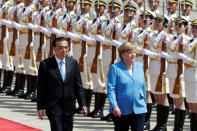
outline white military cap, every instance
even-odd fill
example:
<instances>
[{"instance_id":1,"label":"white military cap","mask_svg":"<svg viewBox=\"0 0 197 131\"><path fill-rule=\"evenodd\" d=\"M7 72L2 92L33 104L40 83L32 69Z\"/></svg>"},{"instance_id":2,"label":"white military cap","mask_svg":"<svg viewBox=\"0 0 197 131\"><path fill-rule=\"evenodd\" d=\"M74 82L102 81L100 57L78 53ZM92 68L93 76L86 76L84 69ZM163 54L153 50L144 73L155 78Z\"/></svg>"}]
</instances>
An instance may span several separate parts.
<instances>
[{"instance_id":1,"label":"white military cap","mask_svg":"<svg viewBox=\"0 0 197 131\"><path fill-rule=\"evenodd\" d=\"M115 6L113 7L118 7L122 9L123 5L122 1L120 0L110 0L108 6L108 7Z\"/></svg>"},{"instance_id":2,"label":"white military cap","mask_svg":"<svg viewBox=\"0 0 197 131\"><path fill-rule=\"evenodd\" d=\"M98 5L102 5L107 6L108 5L108 1L110 0L95 0L94 6L95 4L95 6Z\"/></svg>"},{"instance_id":3,"label":"white military cap","mask_svg":"<svg viewBox=\"0 0 197 131\"><path fill-rule=\"evenodd\" d=\"M130 0L126 0L123 4L125 10L128 9L136 11L138 10L138 6L135 2Z\"/></svg>"}]
</instances>

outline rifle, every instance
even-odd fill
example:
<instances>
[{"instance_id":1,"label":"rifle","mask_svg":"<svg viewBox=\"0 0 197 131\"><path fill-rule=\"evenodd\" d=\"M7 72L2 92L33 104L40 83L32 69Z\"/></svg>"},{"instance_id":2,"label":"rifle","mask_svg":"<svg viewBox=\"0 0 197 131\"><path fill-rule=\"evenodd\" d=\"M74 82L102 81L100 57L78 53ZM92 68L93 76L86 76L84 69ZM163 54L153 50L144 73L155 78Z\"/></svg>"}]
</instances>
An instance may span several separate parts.
<instances>
[{"instance_id":1,"label":"rifle","mask_svg":"<svg viewBox=\"0 0 197 131\"><path fill-rule=\"evenodd\" d=\"M2 27L1 31L1 35L0 48L0 54L3 54L3 41L6 35L6 25L1 25L1 29ZM3 14L2 19L6 19L6 11L4 7L3 12Z\"/></svg>"},{"instance_id":2,"label":"rifle","mask_svg":"<svg viewBox=\"0 0 197 131\"><path fill-rule=\"evenodd\" d=\"M84 62L84 56L87 52L86 53L87 49L87 45L86 41L83 41L82 39L81 44L81 55L79 59L79 66L80 72L83 72ZM82 32L82 34L86 34L86 21L83 25ZM82 4L82 14L85 15L84 1Z\"/></svg>"},{"instance_id":3,"label":"rifle","mask_svg":"<svg viewBox=\"0 0 197 131\"><path fill-rule=\"evenodd\" d=\"M178 59L177 63L178 63L177 73L177 77L176 77L173 90L173 94L179 94L180 92L181 84L180 86L181 82L180 76L183 74L183 60L182 59ZM182 35L179 43L179 45L178 52L181 53L183 53L183 38ZM179 18L181 18L180 15L180 1L179 4ZM181 28L182 27L182 23L179 23L179 27Z\"/></svg>"},{"instance_id":4,"label":"rifle","mask_svg":"<svg viewBox=\"0 0 197 131\"><path fill-rule=\"evenodd\" d=\"M166 63L166 59L165 58L161 58L161 59L160 74L159 74L156 86L155 91L160 92L162 91L162 78L164 71L165 73ZM162 42L162 51L165 52L166 52L166 45L165 41L166 39L164 35L164 38ZM164 1L163 3L163 16L164 17L164 5L165 7ZM166 19L164 18L163 19L163 21ZM164 33L165 35L165 32Z\"/></svg>"},{"instance_id":5,"label":"rifle","mask_svg":"<svg viewBox=\"0 0 197 131\"><path fill-rule=\"evenodd\" d=\"M71 32L71 17L70 20L67 24L67 32ZM71 38L68 37L67 40L69 48L70 50L71 48ZM70 10L69 0L67 0L67 7L68 13L70 16L70 12L69 14Z\"/></svg>"},{"instance_id":6,"label":"rifle","mask_svg":"<svg viewBox=\"0 0 197 131\"><path fill-rule=\"evenodd\" d=\"M168 32L169 34L173 34L173 32L172 21L168 27ZM169 17L170 8L168 4L166 5L167 7L168 15ZM166 0L166 4L167 2L167 0Z\"/></svg>"},{"instance_id":7,"label":"rifle","mask_svg":"<svg viewBox=\"0 0 197 131\"><path fill-rule=\"evenodd\" d=\"M10 56L15 56L15 52L16 48L15 50L15 44L17 37L17 32L16 28L13 28L13 39L11 45L10 52ZM14 17L13 21L16 22L17 22L17 9L16 0L14 1L15 3L16 9L14 13Z\"/></svg>"},{"instance_id":8,"label":"rifle","mask_svg":"<svg viewBox=\"0 0 197 131\"><path fill-rule=\"evenodd\" d=\"M100 49L101 45L100 41L96 41L96 47L95 56L93 60L93 62L91 68L91 72L93 73L97 73L97 60L100 53ZM101 24L99 24L97 30L97 34L100 35L101 35ZM97 8L99 13L99 17L97 18L100 18L100 11L99 0L98 1L98 3Z\"/></svg>"},{"instance_id":9,"label":"rifle","mask_svg":"<svg viewBox=\"0 0 197 131\"><path fill-rule=\"evenodd\" d=\"M116 56L116 51L118 50L116 48L117 48L116 46L112 45L112 59L111 60L110 66L111 64L114 64L115 61L116 59L118 57ZM115 27L115 23L114 23L114 25L113 25L113 34L112 34L112 39L117 39L117 34L116 34L116 27ZM112 15L113 15L113 18L115 20L114 16L115 17L115 10L114 10L114 0L112 0ZM115 22L115 21L114 21Z\"/></svg>"},{"instance_id":10,"label":"rifle","mask_svg":"<svg viewBox=\"0 0 197 131\"><path fill-rule=\"evenodd\" d=\"M182 75L183 71L183 60L182 59L178 59L178 62L176 63L178 63L177 76L175 80L175 82L173 90L173 94L179 94L180 90L180 85L181 87L180 83L181 79L180 81L180 76ZM182 36L179 44L179 48L178 49L179 53L183 53L183 42L182 44L183 39Z\"/></svg>"},{"instance_id":11,"label":"rifle","mask_svg":"<svg viewBox=\"0 0 197 131\"><path fill-rule=\"evenodd\" d=\"M53 55L53 42L56 38L56 35L55 34L51 34L50 41L50 47L49 56L48 57L54 56ZM56 14L55 14L52 21L52 27L55 28L57 27L57 23ZM55 12L56 10L56 0L53 1L55 7L54 10Z\"/></svg>"},{"instance_id":12,"label":"rifle","mask_svg":"<svg viewBox=\"0 0 197 131\"><path fill-rule=\"evenodd\" d=\"M132 42L133 40L133 33L132 30L128 37L128 42ZM130 25L130 29L132 29L131 25L131 21L132 19L130 7L129 8L129 19ZM129 0L129 7L131 3L131 0Z\"/></svg>"},{"instance_id":13,"label":"rifle","mask_svg":"<svg viewBox=\"0 0 197 131\"><path fill-rule=\"evenodd\" d=\"M42 46L44 42L44 33L40 32L40 45L37 51L36 60L37 62L41 62L42 58ZM42 15L44 15L42 11L43 7L43 2L44 1L40 0L41 10L40 14L41 12L41 22L40 26L44 26L44 16Z\"/></svg>"},{"instance_id":14,"label":"rifle","mask_svg":"<svg viewBox=\"0 0 197 131\"><path fill-rule=\"evenodd\" d=\"M144 74L146 83L146 87L148 87L148 83L147 85L148 79L148 56L146 55L145 54L143 58L144 60ZM148 49L148 42L147 44L148 40L148 35L146 35L144 41L144 49ZM145 4L144 2L144 27L146 27L147 22L145 16L146 11Z\"/></svg>"},{"instance_id":15,"label":"rifle","mask_svg":"<svg viewBox=\"0 0 197 131\"><path fill-rule=\"evenodd\" d=\"M28 29L28 44L26 48L25 57L23 58L27 59L30 59L30 45L32 41L32 30L30 29ZM28 22L31 23L32 23L32 11L29 15ZM27 2L29 3L31 2ZM29 4L29 5L30 5L31 4Z\"/></svg>"}]
</instances>

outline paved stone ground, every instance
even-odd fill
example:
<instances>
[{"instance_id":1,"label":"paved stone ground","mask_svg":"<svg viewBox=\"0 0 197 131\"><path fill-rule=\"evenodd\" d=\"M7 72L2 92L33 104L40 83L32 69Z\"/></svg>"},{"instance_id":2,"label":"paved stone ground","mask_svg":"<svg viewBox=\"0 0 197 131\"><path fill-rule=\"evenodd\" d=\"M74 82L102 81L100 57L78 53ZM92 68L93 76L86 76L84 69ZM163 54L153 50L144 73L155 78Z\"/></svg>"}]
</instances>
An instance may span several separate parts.
<instances>
[{"instance_id":1,"label":"paved stone ground","mask_svg":"<svg viewBox=\"0 0 197 131\"><path fill-rule=\"evenodd\" d=\"M18 122L33 127L40 129L44 131L50 131L50 126L47 118L45 115L45 119L42 121L38 119L37 114L36 107L36 103L30 102L29 100L19 99L15 97L9 96L4 95L6 94L0 94L0 117L1 117ZM75 115L74 122L74 131L113 131L113 123L111 122L100 121L99 119L95 119L88 117L83 117L80 115ZM173 129L174 119L174 115L170 114L168 122L168 131L172 131ZM154 107L153 110L151 118L151 127L152 129L155 125L156 119L156 112ZM189 131L189 120L187 117L184 127L184 131ZM108 112L109 103L107 102L105 109L105 114L109 113ZM91 109L93 109L93 103L95 102L92 102Z\"/></svg>"}]
</instances>

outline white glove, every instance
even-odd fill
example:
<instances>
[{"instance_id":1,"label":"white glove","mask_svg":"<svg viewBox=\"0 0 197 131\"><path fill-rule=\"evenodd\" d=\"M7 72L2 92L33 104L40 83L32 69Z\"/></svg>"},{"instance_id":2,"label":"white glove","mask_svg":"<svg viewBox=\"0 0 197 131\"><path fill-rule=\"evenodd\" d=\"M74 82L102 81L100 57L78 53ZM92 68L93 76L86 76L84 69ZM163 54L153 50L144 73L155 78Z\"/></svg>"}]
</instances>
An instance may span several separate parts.
<instances>
[{"instance_id":1,"label":"white glove","mask_svg":"<svg viewBox=\"0 0 197 131\"><path fill-rule=\"evenodd\" d=\"M87 36L87 35L82 34L81 38L82 40L87 42L88 43L95 43L95 39L91 39L93 38Z\"/></svg>"},{"instance_id":2,"label":"white glove","mask_svg":"<svg viewBox=\"0 0 197 131\"><path fill-rule=\"evenodd\" d=\"M110 41L104 37L100 35L96 35L95 39L98 41L100 41L100 43L108 45L111 44L111 41Z\"/></svg>"},{"instance_id":3,"label":"white glove","mask_svg":"<svg viewBox=\"0 0 197 131\"><path fill-rule=\"evenodd\" d=\"M28 28L35 32L39 32L40 31L40 27L37 25L33 25L32 23L28 23Z\"/></svg>"},{"instance_id":4,"label":"white glove","mask_svg":"<svg viewBox=\"0 0 197 131\"><path fill-rule=\"evenodd\" d=\"M61 31L55 28L52 28L51 31L51 33L56 34L58 36L64 36L64 33Z\"/></svg>"},{"instance_id":5,"label":"white glove","mask_svg":"<svg viewBox=\"0 0 197 131\"><path fill-rule=\"evenodd\" d=\"M146 55L150 57L151 58L155 58L159 56L159 54L146 49L143 49L142 51L144 55Z\"/></svg>"},{"instance_id":6,"label":"white glove","mask_svg":"<svg viewBox=\"0 0 197 131\"><path fill-rule=\"evenodd\" d=\"M81 39L79 35L77 34L75 34L71 32L67 32L66 31L65 36L72 39L73 40L77 41Z\"/></svg>"},{"instance_id":7,"label":"white glove","mask_svg":"<svg viewBox=\"0 0 197 131\"><path fill-rule=\"evenodd\" d=\"M12 23L12 24L14 28L17 28L15 29L21 31L26 27L22 25L15 22Z\"/></svg>"},{"instance_id":8,"label":"white glove","mask_svg":"<svg viewBox=\"0 0 197 131\"><path fill-rule=\"evenodd\" d=\"M40 26L40 32L44 33L45 34L49 37L50 37L51 33L51 31L46 28L42 26Z\"/></svg>"},{"instance_id":9,"label":"white glove","mask_svg":"<svg viewBox=\"0 0 197 131\"><path fill-rule=\"evenodd\" d=\"M1 22L2 25L6 25L8 28L12 28L12 22L4 19L2 19Z\"/></svg>"},{"instance_id":10,"label":"white glove","mask_svg":"<svg viewBox=\"0 0 197 131\"><path fill-rule=\"evenodd\" d=\"M122 44L122 43L116 40L112 40L111 43L111 45L118 47Z\"/></svg>"},{"instance_id":11,"label":"white glove","mask_svg":"<svg viewBox=\"0 0 197 131\"><path fill-rule=\"evenodd\" d=\"M163 51L161 51L160 55L162 58L169 59L170 57L170 55Z\"/></svg>"},{"instance_id":12,"label":"white glove","mask_svg":"<svg viewBox=\"0 0 197 131\"><path fill-rule=\"evenodd\" d=\"M179 59L181 59L185 62L183 63L191 64L193 61L191 58L182 53L177 53L178 60Z\"/></svg>"}]
</instances>

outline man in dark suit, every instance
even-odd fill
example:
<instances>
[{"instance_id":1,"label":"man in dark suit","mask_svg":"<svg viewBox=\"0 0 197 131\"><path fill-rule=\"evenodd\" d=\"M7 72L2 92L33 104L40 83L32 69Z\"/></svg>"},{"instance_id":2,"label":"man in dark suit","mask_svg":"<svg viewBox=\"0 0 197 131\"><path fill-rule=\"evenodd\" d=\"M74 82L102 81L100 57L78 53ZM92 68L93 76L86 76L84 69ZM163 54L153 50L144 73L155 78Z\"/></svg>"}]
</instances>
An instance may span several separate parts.
<instances>
[{"instance_id":1,"label":"man in dark suit","mask_svg":"<svg viewBox=\"0 0 197 131\"><path fill-rule=\"evenodd\" d=\"M47 59L42 61L40 64L38 73L38 77L37 96L38 97L37 104L38 115L41 120L42 120L44 115L44 111L45 109L50 122L51 128L52 131L72 131L73 127L73 117L75 110L75 99L76 97L79 104L83 108L85 117L87 114L87 109L85 105L85 100L80 73L77 61L69 57L68 58L69 47L67 42L65 38L64 37L60 37L55 39L53 43L53 47L55 54L53 57Z\"/></svg>"}]
</instances>

